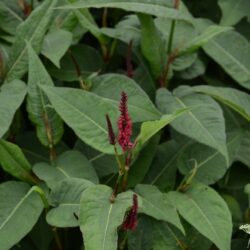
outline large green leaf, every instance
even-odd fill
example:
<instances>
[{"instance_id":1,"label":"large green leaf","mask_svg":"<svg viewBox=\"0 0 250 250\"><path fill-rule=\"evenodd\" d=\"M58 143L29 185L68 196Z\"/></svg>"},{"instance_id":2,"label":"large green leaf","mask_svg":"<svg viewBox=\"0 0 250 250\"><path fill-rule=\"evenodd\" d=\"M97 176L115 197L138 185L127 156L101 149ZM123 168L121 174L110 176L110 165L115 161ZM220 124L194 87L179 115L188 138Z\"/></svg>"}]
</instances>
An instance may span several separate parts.
<instances>
[{"instance_id":1,"label":"large green leaf","mask_svg":"<svg viewBox=\"0 0 250 250\"><path fill-rule=\"evenodd\" d=\"M139 87L135 81L125 76L117 74L108 74L95 77L92 81L92 86L91 91L99 96L104 98L108 98L112 103L116 103L118 108L122 90L126 92L128 96L128 109L134 123L135 122L139 122L143 121L159 119L160 117L160 113L153 104L150 100L145 92Z\"/></svg>"},{"instance_id":2,"label":"large green leaf","mask_svg":"<svg viewBox=\"0 0 250 250\"><path fill-rule=\"evenodd\" d=\"M70 46L72 41L72 33L68 31L61 29L51 30L45 37L41 53L47 57L49 59L59 68L60 68L60 60L66 52Z\"/></svg>"},{"instance_id":3,"label":"large green leaf","mask_svg":"<svg viewBox=\"0 0 250 250\"><path fill-rule=\"evenodd\" d=\"M35 9L27 19L18 27L16 36L15 41L12 48L10 57L9 68L6 77L6 81L11 81L12 79L21 78L26 72L28 68L27 51L27 46L26 42L29 42L33 47L36 52L40 51L45 33L46 33L52 17L53 8L58 0L45 0L40 6Z\"/></svg>"},{"instance_id":4,"label":"large green leaf","mask_svg":"<svg viewBox=\"0 0 250 250\"><path fill-rule=\"evenodd\" d=\"M33 188L29 190L29 185L23 183L11 181L9 182L5 182L0 185L0 197L1 201L0 206L0 234L1 250L9 250L25 236L33 227L37 221L43 209L43 203L38 193Z\"/></svg>"},{"instance_id":5,"label":"large green leaf","mask_svg":"<svg viewBox=\"0 0 250 250\"><path fill-rule=\"evenodd\" d=\"M84 1L79 1L73 4L62 6L60 8L64 9L68 9L91 8L103 8L107 7L112 8L116 8L123 9L127 11L131 11L149 14L152 15L171 18L180 19L186 19L189 17L184 13L180 12L173 8L173 5L171 1L161 0L150 0L152 1L144 0L139 1L137 0L129 0L125 1L115 0L82 0Z\"/></svg>"},{"instance_id":6,"label":"large green leaf","mask_svg":"<svg viewBox=\"0 0 250 250\"><path fill-rule=\"evenodd\" d=\"M235 31L230 31L223 33L208 42L203 48L207 54L221 66L230 76L242 86L250 90L250 68L249 64L250 50L250 45L247 39L243 36Z\"/></svg>"},{"instance_id":7,"label":"large green leaf","mask_svg":"<svg viewBox=\"0 0 250 250\"><path fill-rule=\"evenodd\" d=\"M51 166L50 164L46 163L38 163L34 165L33 170L36 175L42 180L44 180L49 187L52 188L60 181L71 178L79 178L88 180L94 183L98 183L98 178L94 169L90 162L86 158L84 155L77 151L66 151L56 159L55 166Z\"/></svg>"},{"instance_id":8,"label":"large green leaf","mask_svg":"<svg viewBox=\"0 0 250 250\"><path fill-rule=\"evenodd\" d=\"M173 140L170 140L158 146L157 149L156 155L148 172L143 182L144 183L155 185L162 191L166 189L170 190L174 187L175 183L176 174L177 168L177 160L181 151L190 143L183 144L185 145L180 145Z\"/></svg>"},{"instance_id":9,"label":"large green leaf","mask_svg":"<svg viewBox=\"0 0 250 250\"><path fill-rule=\"evenodd\" d=\"M24 83L18 80L14 80L13 82L6 84L3 85L0 90L0 125L1 123L0 130L0 139L7 132L10 126L16 111L22 103L27 91L27 89Z\"/></svg>"},{"instance_id":10,"label":"large green leaf","mask_svg":"<svg viewBox=\"0 0 250 250\"><path fill-rule=\"evenodd\" d=\"M79 225L78 219L74 216L78 216L79 211L80 199L83 191L94 184L89 181L83 179L77 178L69 178L64 180L57 182L53 188L49 198L51 205L55 208L50 209L46 217L47 222L52 226L61 227L75 227Z\"/></svg>"},{"instance_id":11,"label":"large green leaf","mask_svg":"<svg viewBox=\"0 0 250 250\"><path fill-rule=\"evenodd\" d=\"M112 121L117 121L119 114L118 110L120 95L126 84L126 92L129 98L128 102L128 106L133 122L136 122L158 118L159 117L159 113L146 95L139 87L135 85L133 81L125 77L111 76L110 75L98 78L99 85L93 88L93 90L96 94L81 90L69 88L58 88L41 86L49 98L53 106L62 118L75 132L83 141L96 149L105 153L114 154L113 146L109 144L107 128L105 117L105 113L109 113ZM113 85L115 81L118 85Z\"/></svg>"},{"instance_id":12,"label":"large green leaf","mask_svg":"<svg viewBox=\"0 0 250 250\"><path fill-rule=\"evenodd\" d=\"M230 250L230 246L232 230L232 221L230 212L224 200L210 187L199 184L195 184L190 187L185 193L173 192L169 193L169 197L176 206L181 215L193 226L202 234L209 239L221 250Z\"/></svg>"},{"instance_id":13,"label":"large green leaf","mask_svg":"<svg viewBox=\"0 0 250 250\"><path fill-rule=\"evenodd\" d=\"M53 82L39 58L34 51L30 45L28 45L29 63L29 70L28 89L27 108L29 116L31 120L36 126L37 135L40 141L43 145L52 147L59 142L63 134L63 125L62 121L53 108L51 107L47 97L45 95L40 89L39 85L48 86L53 86Z\"/></svg>"},{"instance_id":14,"label":"large green leaf","mask_svg":"<svg viewBox=\"0 0 250 250\"><path fill-rule=\"evenodd\" d=\"M232 29L233 28L215 25L211 25L206 29L199 35L195 37L185 45L183 46L185 47L181 48L179 53L181 54L186 53L191 53L195 51L208 42L213 38L224 32Z\"/></svg>"},{"instance_id":15,"label":"large green leaf","mask_svg":"<svg viewBox=\"0 0 250 250\"><path fill-rule=\"evenodd\" d=\"M80 228L84 237L84 244L86 250L117 250L117 239L118 241L117 229L122 223L127 209L132 206L132 201L133 193L129 191L128 192L124 192L118 195L114 203L110 203L110 198L112 194L112 190L110 187L102 185L96 185L98 186L91 187L84 191L80 204L80 212L79 216Z\"/></svg>"},{"instance_id":16,"label":"large green leaf","mask_svg":"<svg viewBox=\"0 0 250 250\"><path fill-rule=\"evenodd\" d=\"M151 68L152 72L156 78L157 79L161 74L164 68L166 61L166 56L164 42L160 33L156 27L154 20L151 16L147 15L140 14L138 15L141 25L141 49L143 54L149 63Z\"/></svg>"},{"instance_id":17,"label":"large green leaf","mask_svg":"<svg viewBox=\"0 0 250 250\"><path fill-rule=\"evenodd\" d=\"M138 184L135 189L135 192L139 194L142 199L142 205L139 209L139 212L150 216L158 220L161 220L170 223L178 228L184 233L184 230L182 225L180 221L180 219L175 207L169 199L167 194L161 193L158 189L158 188L152 185Z\"/></svg>"},{"instance_id":18,"label":"large green leaf","mask_svg":"<svg viewBox=\"0 0 250 250\"><path fill-rule=\"evenodd\" d=\"M205 86L196 86L192 89L198 92L204 93L209 95L228 106L241 115L250 122L250 95L245 92L232 88L221 87Z\"/></svg>"},{"instance_id":19,"label":"large green leaf","mask_svg":"<svg viewBox=\"0 0 250 250\"><path fill-rule=\"evenodd\" d=\"M31 166L29 162L27 160L20 148L16 145L12 143L2 140L0 140L0 163L3 169L10 174L19 179L33 183L35 182L34 179L31 174Z\"/></svg>"},{"instance_id":20,"label":"large green leaf","mask_svg":"<svg viewBox=\"0 0 250 250\"><path fill-rule=\"evenodd\" d=\"M196 173L194 179L205 184L209 185L213 184L223 177L228 169L235 159L235 156L239 150L239 147L241 143L242 137L242 133L231 133L227 135L227 145L229 156L229 163L227 164L224 157L217 151L211 148L201 144L197 143L191 143L180 152L178 159L178 167L184 175L189 174L196 166Z\"/></svg>"},{"instance_id":21,"label":"large green leaf","mask_svg":"<svg viewBox=\"0 0 250 250\"><path fill-rule=\"evenodd\" d=\"M183 86L175 90L173 94L165 89L159 89L157 93L157 103L160 110L165 114L172 113L179 109L184 108L189 108L190 110L171 123L172 127L179 132L189 137L194 139L199 142L209 146L217 150L228 160L228 155L226 146L226 142L225 123L223 113L220 107L211 97L199 94L192 94L192 91L187 87Z\"/></svg>"},{"instance_id":22,"label":"large green leaf","mask_svg":"<svg viewBox=\"0 0 250 250\"><path fill-rule=\"evenodd\" d=\"M222 18L220 22L221 25L233 25L239 22L243 17L247 16L250 18L249 10L250 6L250 2L247 0L236 0L238 1L232 0L219 0L218 3L222 11Z\"/></svg>"}]
</instances>

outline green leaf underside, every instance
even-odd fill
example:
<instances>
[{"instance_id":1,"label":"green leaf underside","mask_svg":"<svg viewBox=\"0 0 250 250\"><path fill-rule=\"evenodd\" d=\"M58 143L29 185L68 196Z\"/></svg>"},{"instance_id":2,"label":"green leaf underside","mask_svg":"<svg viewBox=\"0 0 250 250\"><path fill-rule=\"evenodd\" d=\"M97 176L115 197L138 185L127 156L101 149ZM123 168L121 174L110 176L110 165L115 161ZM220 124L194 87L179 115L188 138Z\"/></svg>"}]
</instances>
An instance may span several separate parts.
<instances>
[{"instance_id":1,"label":"green leaf underside","mask_svg":"<svg viewBox=\"0 0 250 250\"><path fill-rule=\"evenodd\" d=\"M132 201L133 193L129 191L119 194L116 199L114 203L110 203L109 199L111 198L112 190L109 186L98 185L93 187L88 188L83 194L80 204L80 212L79 216L80 228L84 237L85 250L116 250L118 237L117 232L117 228L122 224L126 210L132 206Z\"/></svg>"},{"instance_id":2,"label":"green leaf underside","mask_svg":"<svg viewBox=\"0 0 250 250\"><path fill-rule=\"evenodd\" d=\"M33 227L37 221L43 209L43 203L39 195L32 189L29 190L29 186L27 184L18 182L10 181L11 182L6 182L0 185L0 196L1 200L0 207L0 234L1 250L9 250L25 236ZM13 234L13 227L16 230Z\"/></svg>"},{"instance_id":3,"label":"green leaf underside","mask_svg":"<svg viewBox=\"0 0 250 250\"><path fill-rule=\"evenodd\" d=\"M205 186L201 184L194 184L184 193L174 192L170 192L169 196L171 200L175 205L181 215L186 220L193 226L202 234L209 239L221 250L229 250L230 246L232 230L232 221L230 212L225 202L214 190L209 187Z\"/></svg>"},{"instance_id":4,"label":"green leaf underside","mask_svg":"<svg viewBox=\"0 0 250 250\"><path fill-rule=\"evenodd\" d=\"M0 138L4 137L3 136L8 130L14 117L15 113L19 107L22 103L26 94L27 90L26 86L23 82L18 80L15 80L10 83L6 84L5 84L1 87L0 92L0 125L1 123L0 130Z\"/></svg>"},{"instance_id":5,"label":"green leaf underside","mask_svg":"<svg viewBox=\"0 0 250 250\"><path fill-rule=\"evenodd\" d=\"M59 142L63 134L63 125L62 121L55 111L50 105L49 100L41 90L39 86L41 85L46 86L54 86L53 82L39 58L33 49L30 45L28 45L29 65L28 93L27 102L27 108L30 120L33 122L36 127L37 135L40 141L43 145L51 147Z\"/></svg>"},{"instance_id":6,"label":"green leaf underside","mask_svg":"<svg viewBox=\"0 0 250 250\"><path fill-rule=\"evenodd\" d=\"M98 183L98 178L96 173L91 163L87 159L84 155L77 151L67 151L60 155L53 166L47 163L38 163L34 165L33 170L36 175L42 180L44 180L49 187L52 188L60 181L65 179L76 178L85 179L94 183Z\"/></svg>"},{"instance_id":7,"label":"green leaf underside","mask_svg":"<svg viewBox=\"0 0 250 250\"><path fill-rule=\"evenodd\" d=\"M184 86L175 90L175 96L167 90L163 89L158 90L157 95L157 103L160 110L164 113L172 113L181 108L188 108L191 110L171 123L172 127L179 132L200 142L218 150L225 158L228 162L228 155L226 145L226 141L225 124L224 117L222 111L220 107L213 99L208 96L201 95L197 94L189 94L189 88Z\"/></svg>"}]
</instances>

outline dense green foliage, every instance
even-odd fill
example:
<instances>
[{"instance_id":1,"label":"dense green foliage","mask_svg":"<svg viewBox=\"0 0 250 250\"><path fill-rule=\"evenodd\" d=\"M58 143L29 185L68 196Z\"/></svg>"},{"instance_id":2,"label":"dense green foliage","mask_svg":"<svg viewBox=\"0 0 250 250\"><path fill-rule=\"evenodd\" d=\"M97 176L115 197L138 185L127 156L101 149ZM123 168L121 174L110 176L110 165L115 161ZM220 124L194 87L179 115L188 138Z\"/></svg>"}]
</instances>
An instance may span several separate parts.
<instances>
[{"instance_id":1,"label":"dense green foliage","mask_svg":"<svg viewBox=\"0 0 250 250\"><path fill-rule=\"evenodd\" d=\"M250 60L250 0L126 0L1 0L0 5L0 250L195 250L237 250L247 248L248 235L250 231Z\"/></svg>"}]
</instances>

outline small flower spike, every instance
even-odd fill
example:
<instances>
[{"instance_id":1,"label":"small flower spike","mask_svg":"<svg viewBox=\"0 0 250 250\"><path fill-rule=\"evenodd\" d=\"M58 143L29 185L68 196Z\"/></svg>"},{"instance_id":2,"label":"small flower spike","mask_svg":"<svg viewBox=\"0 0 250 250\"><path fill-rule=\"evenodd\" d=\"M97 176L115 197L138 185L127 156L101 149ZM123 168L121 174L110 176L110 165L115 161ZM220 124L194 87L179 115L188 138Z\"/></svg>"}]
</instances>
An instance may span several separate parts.
<instances>
[{"instance_id":1,"label":"small flower spike","mask_svg":"<svg viewBox=\"0 0 250 250\"><path fill-rule=\"evenodd\" d=\"M128 112L127 102L128 98L126 93L122 91L121 96L120 104L119 108L120 112L120 116L118 120L118 128L119 132L118 137L118 142L122 148L125 153L128 149L132 148L132 144L130 140L130 138L132 134L132 122Z\"/></svg>"},{"instance_id":2,"label":"small flower spike","mask_svg":"<svg viewBox=\"0 0 250 250\"><path fill-rule=\"evenodd\" d=\"M116 141L115 136L113 129L112 124L111 122L108 114L106 114L106 119L108 131L109 141L111 145L115 145Z\"/></svg>"},{"instance_id":3,"label":"small flower spike","mask_svg":"<svg viewBox=\"0 0 250 250\"><path fill-rule=\"evenodd\" d=\"M133 197L133 205L131 209L127 215L125 219L125 220L122 225L122 229L127 231L128 230L135 230L137 226L138 222L137 220L138 206L138 198L136 194L134 194Z\"/></svg>"}]
</instances>

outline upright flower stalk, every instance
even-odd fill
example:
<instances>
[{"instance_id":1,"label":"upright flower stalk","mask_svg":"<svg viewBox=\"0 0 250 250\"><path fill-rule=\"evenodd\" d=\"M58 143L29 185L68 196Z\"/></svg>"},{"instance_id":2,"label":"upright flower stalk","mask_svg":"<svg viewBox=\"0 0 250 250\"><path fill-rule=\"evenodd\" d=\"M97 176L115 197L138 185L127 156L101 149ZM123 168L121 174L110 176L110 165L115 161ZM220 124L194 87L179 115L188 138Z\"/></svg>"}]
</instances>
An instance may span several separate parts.
<instances>
[{"instance_id":1,"label":"upright flower stalk","mask_svg":"<svg viewBox=\"0 0 250 250\"><path fill-rule=\"evenodd\" d=\"M120 115L117 122L118 129L118 133L117 138L114 132L111 121L108 114L106 114L106 119L108 134L109 143L114 146L115 155L119 168L119 175L116 182L111 200L113 203L119 190L121 183L122 185L121 187L124 192L126 190L127 184L128 173L132 159L132 151L135 146L131 141L132 131L132 121L129 114L128 109L128 97L126 93L122 90L121 97L119 107ZM123 155L119 155L117 148L118 143L122 149Z\"/></svg>"}]
</instances>

